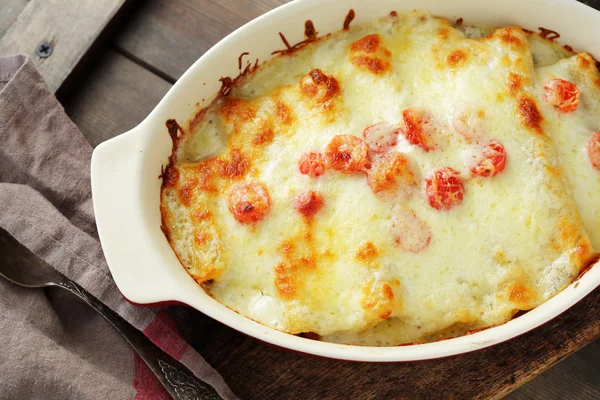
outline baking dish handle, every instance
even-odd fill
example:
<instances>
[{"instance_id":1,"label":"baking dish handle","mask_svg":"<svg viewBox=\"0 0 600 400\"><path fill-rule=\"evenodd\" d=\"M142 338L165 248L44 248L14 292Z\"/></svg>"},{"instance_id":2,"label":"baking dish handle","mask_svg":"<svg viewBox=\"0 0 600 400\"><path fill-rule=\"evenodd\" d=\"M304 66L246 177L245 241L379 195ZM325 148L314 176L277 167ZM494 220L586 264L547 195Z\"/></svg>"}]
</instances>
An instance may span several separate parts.
<instances>
[{"instance_id":1,"label":"baking dish handle","mask_svg":"<svg viewBox=\"0 0 600 400\"><path fill-rule=\"evenodd\" d=\"M177 294L182 290L181 283L190 280L188 276L179 276L182 272L186 275L182 268L170 269L165 266L179 264L160 229L160 178L161 163L168 155L169 146L167 142L160 146L145 146L149 140L152 145L169 138L164 132L155 132L142 124L125 133L98 145L93 153L91 163L91 181L94 210L98 232L102 246L109 268L118 288L129 301L139 304L153 304L168 301L177 301ZM165 154L155 153L157 147L164 148Z\"/></svg>"}]
</instances>

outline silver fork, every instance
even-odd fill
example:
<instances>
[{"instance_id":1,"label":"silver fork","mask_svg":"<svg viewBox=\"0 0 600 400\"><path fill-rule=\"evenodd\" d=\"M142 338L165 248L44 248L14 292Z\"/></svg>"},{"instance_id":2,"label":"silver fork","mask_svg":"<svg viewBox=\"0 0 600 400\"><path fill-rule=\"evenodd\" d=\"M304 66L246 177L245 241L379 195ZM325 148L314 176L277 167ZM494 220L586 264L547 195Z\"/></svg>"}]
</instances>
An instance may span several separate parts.
<instances>
[{"instance_id":1,"label":"silver fork","mask_svg":"<svg viewBox=\"0 0 600 400\"><path fill-rule=\"evenodd\" d=\"M212 400L222 400L214 388L209 384L196 378L189 369L153 344L144 334L135 328L77 284L64 276L21 244L5 230L0 227L0 275L18 285L31 288L35 288L55 286L67 290L84 301L106 319L127 341L139 355L158 378L167 391L174 399L189 400L195 399Z\"/></svg>"}]
</instances>

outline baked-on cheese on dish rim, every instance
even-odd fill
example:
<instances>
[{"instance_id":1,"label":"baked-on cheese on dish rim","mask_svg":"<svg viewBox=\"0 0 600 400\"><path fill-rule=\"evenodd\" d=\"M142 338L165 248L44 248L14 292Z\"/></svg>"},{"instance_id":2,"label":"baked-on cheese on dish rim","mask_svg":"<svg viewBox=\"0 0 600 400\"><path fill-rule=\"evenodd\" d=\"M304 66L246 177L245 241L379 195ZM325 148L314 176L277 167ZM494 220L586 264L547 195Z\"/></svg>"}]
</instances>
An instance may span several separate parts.
<instances>
[{"instance_id":1,"label":"baked-on cheese on dish rim","mask_svg":"<svg viewBox=\"0 0 600 400\"><path fill-rule=\"evenodd\" d=\"M600 244L600 203L595 198L600 187L600 137L598 121L600 79L590 56L562 49L553 42L516 26L496 29L456 26L423 10L389 16L320 38L294 51L286 51L235 80L208 105L182 126L169 120L169 129L174 141L173 155L163 174L161 198L162 227L174 251L191 276L214 298L237 312L260 323L293 334L310 333L324 341L384 346L437 340L504 323L521 310L533 309L563 289L587 266ZM575 96L568 87L557 78L579 88Z\"/></svg>"}]
</instances>

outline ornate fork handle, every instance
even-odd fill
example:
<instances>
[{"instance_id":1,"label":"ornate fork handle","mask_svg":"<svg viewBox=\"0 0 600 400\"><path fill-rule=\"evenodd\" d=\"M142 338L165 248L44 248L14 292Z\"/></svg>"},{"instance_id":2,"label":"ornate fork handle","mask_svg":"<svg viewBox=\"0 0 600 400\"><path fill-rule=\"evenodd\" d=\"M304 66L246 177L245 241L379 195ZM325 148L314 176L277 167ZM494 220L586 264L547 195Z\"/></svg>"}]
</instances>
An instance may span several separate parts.
<instances>
[{"instance_id":1,"label":"ornate fork handle","mask_svg":"<svg viewBox=\"0 0 600 400\"><path fill-rule=\"evenodd\" d=\"M57 283L56 286L66 289L84 301L99 313L124 337L149 367L172 397L177 400L222 400L222 398L211 385L196 378L189 369L153 344L143 333L136 329L114 312L74 282L69 280Z\"/></svg>"}]
</instances>

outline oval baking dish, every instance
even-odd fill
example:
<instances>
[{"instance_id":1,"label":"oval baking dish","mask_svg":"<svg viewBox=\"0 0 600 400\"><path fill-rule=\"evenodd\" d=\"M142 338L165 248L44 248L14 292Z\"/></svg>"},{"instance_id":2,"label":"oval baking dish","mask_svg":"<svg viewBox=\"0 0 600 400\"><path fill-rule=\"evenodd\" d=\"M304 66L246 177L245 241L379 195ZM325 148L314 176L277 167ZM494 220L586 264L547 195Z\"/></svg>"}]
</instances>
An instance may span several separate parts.
<instances>
[{"instance_id":1,"label":"oval baking dish","mask_svg":"<svg viewBox=\"0 0 600 400\"><path fill-rule=\"evenodd\" d=\"M402 12L417 8L429 10L435 15L453 19L461 17L469 23L503 26L516 25L531 29L544 26L561 33L561 42L600 58L600 43L594 41L600 34L600 13L576 1L554 0L534 0L527 2L508 0L503 2L458 0L454 2L405 0L401 1L377 0L366 4L357 0L297 0L270 12L244 26L222 40L198 60L179 80L147 118L134 129L99 145L93 153L91 170L93 199L99 234L109 267L117 285L125 297L133 303L147 305L168 302L176 302L188 305L237 330L266 342L296 351L332 358L361 361L384 362L422 360L458 354L483 348L509 339L526 332L554 318L591 292L600 282L600 268L597 263L578 280L544 304L504 324L468 335L432 343L391 347L368 347L344 345L307 339L274 330L244 317L229 309L207 294L187 273L180 263L161 230L160 199L161 181L158 177L171 154L171 140L164 122L172 118L183 122L198 108L198 99L210 99L221 88L220 77L238 75L238 56L247 51L252 59L268 60L272 52L282 48L279 32L284 33L290 44L303 40L305 21L311 20L320 35L339 30L349 9L355 9L356 16L353 25L366 22L395 11Z\"/></svg>"}]
</instances>

